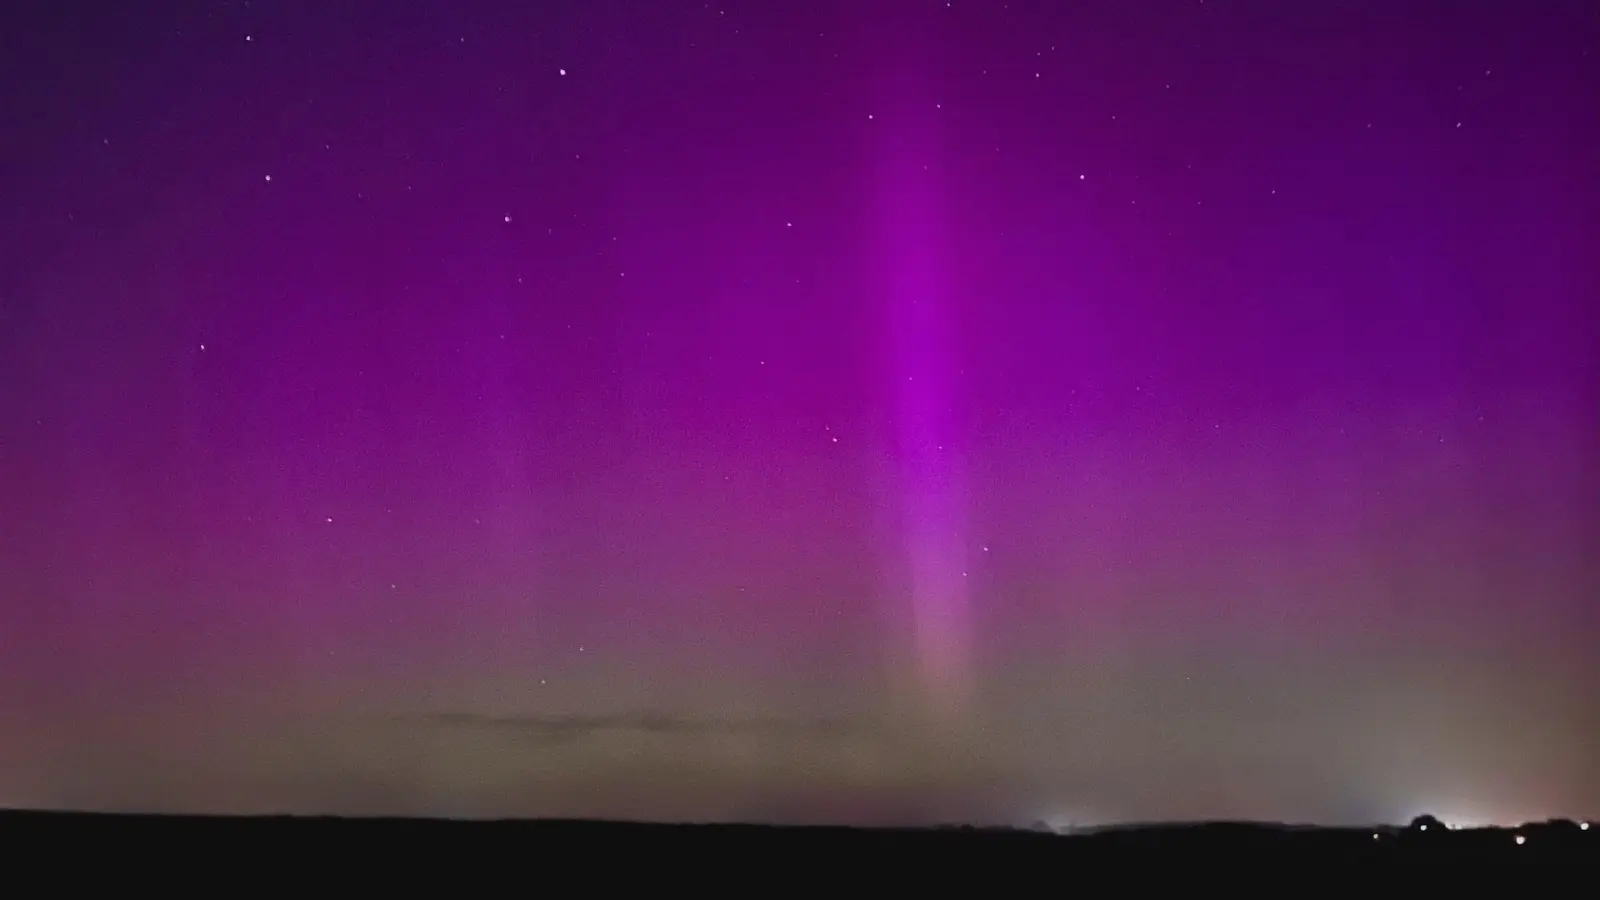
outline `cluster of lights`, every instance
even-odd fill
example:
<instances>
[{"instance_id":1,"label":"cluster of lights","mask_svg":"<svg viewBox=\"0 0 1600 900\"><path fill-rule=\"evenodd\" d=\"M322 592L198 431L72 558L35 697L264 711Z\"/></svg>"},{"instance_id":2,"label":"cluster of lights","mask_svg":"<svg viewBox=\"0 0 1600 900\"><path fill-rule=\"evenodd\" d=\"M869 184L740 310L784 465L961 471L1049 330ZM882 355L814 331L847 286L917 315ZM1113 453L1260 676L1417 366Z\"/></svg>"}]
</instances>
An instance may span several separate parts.
<instances>
[{"instance_id":1,"label":"cluster of lights","mask_svg":"<svg viewBox=\"0 0 1600 900\"><path fill-rule=\"evenodd\" d=\"M1071 825L1064 824L1050 823L1048 827L1058 833L1068 833L1073 830ZM1513 840L1518 847L1526 844L1527 838L1522 834L1515 834ZM1578 823L1579 830L1586 832L1590 830L1591 822L1585 820ZM1444 826L1447 830L1454 831L1459 830L1459 825L1451 823ZM1382 841L1382 833L1374 832L1371 837L1373 841ZM1426 823L1418 824L1418 830L1424 832L1428 831L1430 826Z\"/></svg>"},{"instance_id":2,"label":"cluster of lights","mask_svg":"<svg viewBox=\"0 0 1600 900\"><path fill-rule=\"evenodd\" d=\"M1515 834L1512 839L1517 846L1522 846L1526 844L1527 840L1526 835L1520 834ZM1589 820L1577 822L1577 826L1580 831L1586 832L1590 830L1591 824ZM1418 826L1419 831L1426 832L1429 828L1428 824L1424 823ZM1449 830L1457 830L1459 826L1452 824L1444 826ZM1375 841L1380 840L1381 836L1379 833L1375 833L1371 836Z\"/></svg>"},{"instance_id":3,"label":"cluster of lights","mask_svg":"<svg viewBox=\"0 0 1600 900\"><path fill-rule=\"evenodd\" d=\"M1513 843L1518 846L1524 846L1527 842L1527 835L1518 833L1513 835ZM1592 822L1588 820L1579 820L1576 824L1578 829L1583 832L1590 831ZM1456 831L1463 827L1457 823L1450 823L1440 822L1441 827L1449 831ZM1430 830L1430 824L1426 822L1416 824L1417 831L1426 832ZM1378 841L1382 839L1382 833L1374 832L1371 840Z\"/></svg>"}]
</instances>

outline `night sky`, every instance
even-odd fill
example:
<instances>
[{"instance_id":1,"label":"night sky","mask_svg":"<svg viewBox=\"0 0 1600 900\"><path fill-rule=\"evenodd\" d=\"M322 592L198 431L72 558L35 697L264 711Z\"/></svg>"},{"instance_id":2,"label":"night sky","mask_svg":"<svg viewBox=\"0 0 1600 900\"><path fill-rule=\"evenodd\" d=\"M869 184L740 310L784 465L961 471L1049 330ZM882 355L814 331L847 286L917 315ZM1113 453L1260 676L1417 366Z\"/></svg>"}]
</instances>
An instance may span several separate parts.
<instances>
[{"instance_id":1,"label":"night sky","mask_svg":"<svg viewBox=\"0 0 1600 900\"><path fill-rule=\"evenodd\" d=\"M0 680L0 806L203 811L615 816L660 819L1070 821L1242 817L1334 822L1600 815L1600 13L1593 1L635 0L74 3L10 0L0 14Z\"/></svg>"}]
</instances>

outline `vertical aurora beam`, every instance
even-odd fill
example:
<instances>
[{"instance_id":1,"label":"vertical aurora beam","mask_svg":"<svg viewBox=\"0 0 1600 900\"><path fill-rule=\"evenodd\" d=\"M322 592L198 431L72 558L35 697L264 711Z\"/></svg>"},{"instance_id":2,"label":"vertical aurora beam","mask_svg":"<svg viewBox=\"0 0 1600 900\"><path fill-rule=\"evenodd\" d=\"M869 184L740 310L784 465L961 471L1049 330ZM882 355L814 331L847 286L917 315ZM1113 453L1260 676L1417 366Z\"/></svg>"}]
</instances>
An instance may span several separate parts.
<instances>
[{"instance_id":1,"label":"vertical aurora beam","mask_svg":"<svg viewBox=\"0 0 1600 900\"><path fill-rule=\"evenodd\" d=\"M937 107L907 70L900 70L893 79L882 124L879 182L888 351L887 375L895 412L897 468L905 569L909 584L915 658L922 690L938 716L955 717L963 711L971 688L970 633L965 557L967 552L965 493L960 462L953 313L943 261L942 217L935 182L937 145L935 128L927 116Z\"/></svg>"}]
</instances>

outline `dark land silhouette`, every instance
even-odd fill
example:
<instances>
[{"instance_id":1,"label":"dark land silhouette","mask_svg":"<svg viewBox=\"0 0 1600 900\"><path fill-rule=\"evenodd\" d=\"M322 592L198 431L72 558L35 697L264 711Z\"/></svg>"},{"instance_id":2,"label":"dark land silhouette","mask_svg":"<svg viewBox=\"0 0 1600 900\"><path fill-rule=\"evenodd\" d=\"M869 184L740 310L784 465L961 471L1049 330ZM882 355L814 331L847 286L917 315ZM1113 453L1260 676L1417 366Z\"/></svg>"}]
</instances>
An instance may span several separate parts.
<instances>
[{"instance_id":1,"label":"dark land silhouette","mask_svg":"<svg viewBox=\"0 0 1600 900\"><path fill-rule=\"evenodd\" d=\"M1065 891L1098 863L1114 865L1120 885L1146 879L1195 885L1195 878L1218 874L1225 882L1251 874L1306 887L1308 878L1337 878L1352 866L1420 863L1436 871L1458 874L1513 865L1541 868L1600 862L1600 830L1570 821L1533 823L1513 828L1453 829L1428 816L1403 827L1326 828L1257 823L1130 825L1063 834L1042 829L953 827L917 829L644 824L595 821L478 821L358 818L153 816L0 811L0 842L15 873L43 866L58 887L66 880L93 883L112 876L124 889L146 879L168 885L197 878L216 887L241 888L256 880L334 887L344 879L372 890L428 885L470 889L538 891L582 877L595 886L633 884L654 888L727 886L757 891L791 890L795 881L866 889L872 884Z\"/></svg>"}]
</instances>

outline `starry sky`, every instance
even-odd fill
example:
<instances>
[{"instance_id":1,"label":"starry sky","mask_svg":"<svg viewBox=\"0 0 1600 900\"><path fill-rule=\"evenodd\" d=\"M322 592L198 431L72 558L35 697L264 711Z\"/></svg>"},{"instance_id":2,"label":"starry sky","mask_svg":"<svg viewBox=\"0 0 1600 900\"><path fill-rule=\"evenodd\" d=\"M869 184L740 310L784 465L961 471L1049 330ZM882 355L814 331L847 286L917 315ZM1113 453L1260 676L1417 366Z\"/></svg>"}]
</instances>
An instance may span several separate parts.
<instances>
[{"instance_id":1,"label":"starry sky","mask_svg":"<svg viewBox=\"0 0 1600 900\"><path fill-rule=\"evenodd\" d=\"M0 11L0 338L0 806L147 810L606 816L655 819L1067 821L1245 817L1331 822L1405 819L1424 811L1468 822L1600 814L1600 261L1600 11L1591 2L1119 0L645 0L58 3L18 0Z\"/></svg>"}]
</instances>

